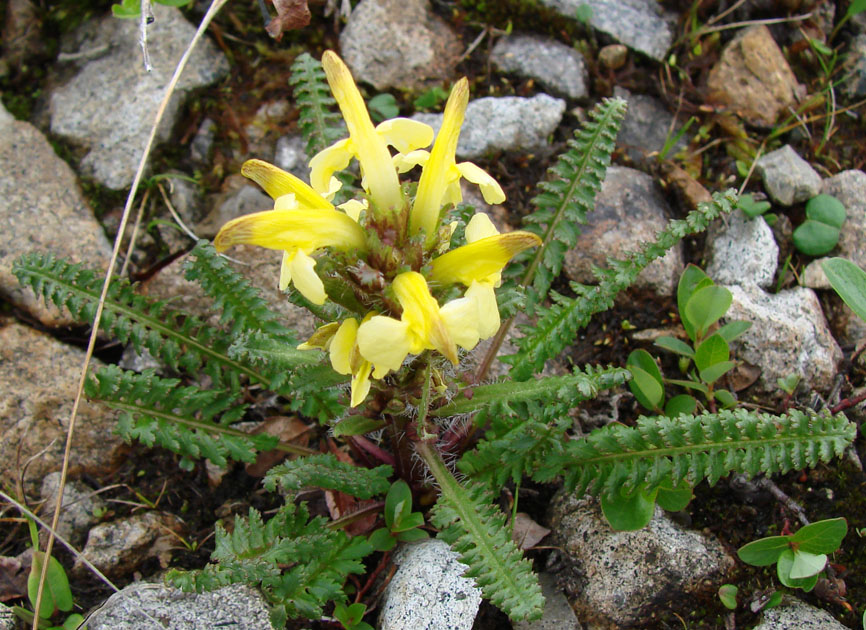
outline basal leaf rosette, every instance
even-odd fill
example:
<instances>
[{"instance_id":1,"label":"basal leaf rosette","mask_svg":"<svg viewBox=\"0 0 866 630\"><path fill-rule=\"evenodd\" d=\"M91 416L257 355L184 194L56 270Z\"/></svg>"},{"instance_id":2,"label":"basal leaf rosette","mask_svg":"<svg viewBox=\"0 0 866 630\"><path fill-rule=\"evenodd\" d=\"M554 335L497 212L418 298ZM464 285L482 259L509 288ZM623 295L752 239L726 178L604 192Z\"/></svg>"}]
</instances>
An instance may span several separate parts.
<instances>
[{"instance_id":1,"label":"basal leaf rosette","mask_svg":"<svg viewBox=\"0 0 866 630\"><path fill-rule=\"evenodd\" d=\"M322 305L329 299L341 305L348 316L320 327L301 349L326 349L335 372L352 376L351 406L361 405L371 390L372 381L401 370L408 357L432 351L456 365L459 360L458 348L469 350L496 333L500 324L495 288L501 284L501 271L513 256L541 242L535 234L519 231L500 235L486 214L474 214L465 229L466 244L452 249L451 239L454 227L446 215L461 199L460 178L478 184L486 201L499 204L506 198L495 179L471 162L456 163L456 149L468 99L468 83L464 77L454 86L445 108L443 123L430 151L425 151L435 136L429 125L398 117L374 126L361 96L345 64L330 50L321 59L327 78L350 134L314 156L310 162L310 184L266 162L251 159L242 166L242 173L260 185L274 200L274 208L241 217L225 224L215 238L215 248L221 252L236 244L251 244L283 252L279 286L285 290L290 284L312 304ZM330 202L341 185L334 173L347 168L354 158L360 163L361 189L358 197L336 207ZM399 176L422 167L417 186L401 184Z\"/></svg>"}]
</instances>

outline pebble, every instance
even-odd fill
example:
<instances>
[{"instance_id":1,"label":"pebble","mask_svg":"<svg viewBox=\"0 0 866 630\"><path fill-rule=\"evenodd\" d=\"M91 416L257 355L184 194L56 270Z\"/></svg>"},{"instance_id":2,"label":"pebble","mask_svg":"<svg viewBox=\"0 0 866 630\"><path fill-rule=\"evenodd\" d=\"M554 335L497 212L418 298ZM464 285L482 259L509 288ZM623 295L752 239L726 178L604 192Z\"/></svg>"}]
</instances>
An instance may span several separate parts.
<instances>
[{"instance_id":1,"label":"pebble","mask_svg":"<svg viewBox=\"0 0 866 630\"><path fill-rule=\"evenodd\" d=\"M673 521L658 507L648 526L640 530L624 532L612 530L602 514L597 500L560 492L554 498L550 513L550 524L555 540L551 544L561 547L567 567L559 577L563 582L580 619L589 627L630 627L641 624L653 611L681 610L694 595L712 593L724 580L735 563L717 539L704 534L684 529Z\"/></svg>"},{"instance_id":2,"label":"pebble","mask_svg":"<svg viewBox=\"0 0 866 630\"><path fill-rule=\"evenodd\" d=\"M463 52L457 36L449 25L433 13L428 0L363 0L353 10L345 27L340 35L341 56L357 81L371 83L379 92L389 88L414 89L423 88L431 80L437 82L453 75L458 56Z\"/></svg>"},{"instance_id":3,"label":"pebble","mask_svg":"<svg viewBox=\"0 0 866 630\"><path fill-rule=\"evenodd\" d=\"M582 627L575 613L562 590L558 587L554 576L548 573L543 572L537 575L545 601L542 618L534 621L521 621L513 623L513 630L582 630Z\"/></svg>"},{"instance_id":4,"label":"pebble","mask_svg":"<svg viewBox=\"0 0 866 630\"><path fill-rule=\"evenodd\" d=\"M0 603L0 630L17 630L19 627L18 620L12 609L4 604Z\"/></svg>"},{"instance_id":5,"label":"pebble","mask_svg":"<svg viewBox=\"0 0 866 630\"><path fill-rule=\"evenodd\" d=\"M553 39L529 35L513 35L500 38L492 50L490 60L501 72L514 73L520 76L534 79L545 88L573 99L588 97L587 72L583 56L572 47L561 43Z\"/></svg>"},{"instance_id":6,"label":"pebble","mask_svg":"<svg viewBox=\"0 0 866 630\"><path fill-rule=\"evenodd\" d=\"M619 69L625 65L628 57L628 48L621 44L611 44L600 48L598 55L598 60L601 65L606 68L614 71Z\"/></svg>"},{"instance_id":7,"label":"pebble","mask_svg":"<svg viewBox=\"0 0 866 630\"><path fill-rule=\"evenodd\" d=\"M719 60L711 70L708 79L708 101L727 107L749 123L762 128L769 128L773 126L779 114L795 104L804 90L799 84L788 63L766 26L756 25L745 29L726 45Z\"/></svg>"},{"instance_id":8,"label":"pebble","mask_svg":"<svg viewBox=\"0 0 866 630\"><path fill-rule=\"evenodd\" d=\"M644 164L648 162L650 154L660 153L669 137L674 138L681 128L662 101L652 96L634 94L618 86L614 90L614 96L626 99L628 107L617 137L617 146L625 148L627 154L635 163ZM688 146L688 140L684 133L673 145L668 152L666 157L670 158Z\"/></svg>"},{"instance_id":9,"label":"pebble","mask_svg":"<svg viewBox=\"0 0 866 630\"><path fill-rule=\"evenodd\" d=\"M840 232L840 238L836 249L833 254L847 258L863 269L866 269L866 172L859 170L847 170L827 179L823 183L822 193L834 196L845 206L847 215Z\"/></svg>"},{"instance_id":10,"label":"pebble","mask_svg":"<svg viewBox=\"0 0 866 630\"><path fill-rule=\"evenodd\" d=\"M756 170L757 174L763 178L764 187L771 198L781 205L787 206L806 201L818 195L821 191L822 183L820 175L812 168L810 164L798 155L789 144L784 147L766 154L757 161Z\"/></svg>"},{"instance_id":11,"label":"pebble","mask_svg":"<svg viewBox=\"0 0 866 630\"><path fill-rule=\"evenodd\" d=\"M656 233L667 225L672 212L652 177L642 172L627 167L611 166L596 198L595 209L587 215L587 224L580 227L581 232L574 247L566 253L563 269L568 279L591 285L596 282L591 270L593 265L607 267L607 257L622 258L627 252L635 251L646 241L654 240ZM662 258L653 262L642 271L634 284L633 288L649 290L661 296L671 295L684 265L681 245L677 244Z\"/></svg>"},{"instance_id":12,"label":"pebble","mask_svg":"<svg viewBox=\"0 0 866 630\"><path fill-rule=\"evenodd\" d=\"M566 106L565 101L545 94L538 94L530 98L518 97L486 97L471 101L468 105L457 148L457 157L464 159L478 158L492 151L519 151L529 153L543 151L548 147L547 137L560 125ZM418 113L411 117L431 126L437 132L442 125L443 114Z\"/></svg>"},{"instance_id":13,"label":"pebble","mask_svg":"<svg viewBox=\"0 0 866 630\"><path fill-rule=\"evenodd\" d=\"M99 521L99 513L105 510L105 502L93 490L77 480L67 480L63 494L63 504L57 529L57 533L76 547L80 547L86 538L89 528ZM60 472L52 472L45 476L42 482L41 495L43 502L41 509L41 513L46 520L50 521L55 508L60 478Z\"/></svg>"},{"instance_id":14,"label":"pebble","mask_svg":"<svg viewBox=\"0 0 866 630\"><path fill-rule=\"evenodd\" d=\"M80 164L82 173L113 190L122 190L131 184L156 113L177 64L196 31L178 9L153 3L155 22L148 28L148 46L154 70L148 74L143 66L137 20L119 20L110 14L95 22L87 23L63 43L64 50L77 52L105 48L103 55L85 61L70 80L51 90L49 95L51 132L86 147L89 151ZM209 39L204 38L195 49L179 81L175 97L170 100L157 136L158 141L166 141L181 111L184 95L191 90L214 82L228 73L230 67L225 57Z\"/></svg>"},{"instance_id":15,"label":"pebble","mask_svg":"<svg viewBox=\"0 0 866 630\"><path fill-rule=\"evenodd\" d=\"M447 544L437 539L403 546L394 557L394 562L399 567L385 591L383 599L379 630L440 630L446 628L450 630L470 630L481 602L481 592L472 579L461 577L468 568L457 560L458 554L452 551Z\"/></svg>"},{"instance_id":16,"label":"pebble","mask_svg":"<svg viewBox=\"0 0 866 630\"><path fill-rule=\"evenodd\" d=\"M765 289L772 286L778 265L778 256L779 250L771 229L762 216L750 220L741 212L734 212L721 221L713 223L707 231L708 264L706 270L707 274L718 284L755 285Z\"/></svg>"},{"instance_id":17,"label":"pebble","mask_svg":"<svg viewBox=\"0 0 866 630\"><path fill-rule=\"evenodd\" d=\"M843 89L846 95L851 99L860 99L866 96L866 33L862 33L855 37L851 43L847 64L849 64L851 74L844 83Z\"/></svg>"},{"instance_id":18,"label":"pebble","mask_svg":"<svg viewBox=\"0 0 866 630\"><path fill-rule=\"evenodd\" d=\"M848 627L842 624L826 611L808 604L793 596L784 596L781 605L765 610L762 614L762 619L758 625L754 626L753 630L844 630Z\"/></svg>"},{"instance_id":19,"label":"pebble","mask_svg":"<svg viewBox=\"0 0 866 630\"><path fill-rule=\"evenodd\" d=\"M663 61L667 51L673 43L676 20L676 16L664 10L662 6L654 0L594 0L590 2L583 0L541 0L542 4L556 11L565 17L575 19L581 5L590 5L592 10L589 22L592 27L608 35L618 42L657 61Z\"/></svg>"},{"instance_id":20,"label":"pebble","mask_svg":"<svg viewBox=\"0 0 866 630\"><path fill-rule=\"evenodd\" d=\"M277 141L275 149L274 164L278 167L295 175L307 183L309 183L309 175L308 158L305 151L305 141L301 135L281 136Z\"/></svg>"}]
</instances>

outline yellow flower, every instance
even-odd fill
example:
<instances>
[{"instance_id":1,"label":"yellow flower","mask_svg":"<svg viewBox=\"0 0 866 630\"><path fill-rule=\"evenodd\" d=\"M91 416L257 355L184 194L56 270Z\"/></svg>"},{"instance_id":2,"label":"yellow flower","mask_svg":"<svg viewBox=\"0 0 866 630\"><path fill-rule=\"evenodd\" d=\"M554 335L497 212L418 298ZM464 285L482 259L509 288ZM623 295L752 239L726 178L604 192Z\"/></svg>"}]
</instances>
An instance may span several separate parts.
<instances>
[{"instance_id":1,"label":"yellow flower","mask_svg":"<svg viewBox=\"0 0 866 630\"><path fill-rule=\"evenodd\" d=\"M371 388L370 376L373 368L370 362L361 355L356 342L359 325L355 318L348 318L341 323L333 322L320 327L310 338L307 342L300 344L297 348L302 350L315 349L328 350L332 368L339 374L352 375L350 407L356 407L365 399ZM365 317L364 321L368 320L375 314L371 313Z\"/></svg>"},{"instance_id":2,"label":"yellow flower","mask_svg":"<svg viewBox=\"0 0 866 630\"><path fill-rule=\"evenodd\" d=\"M367 248L364 230L351 218L339 210L319 208L312 209L299 206L293 193L276 198L274 210L255 213L234 219L223 226L214 240L216 251L221 252L236 244L251 244L284 252L280 283L284 289L292 280L299 292L312 302L319 305L324 304L326 297L323 284L314 269L316 262L310 254L324 247L331 247L345 251L354 250L363 251Z\"/></svg>"},{"instance_id":3,"label":"yellow flower","mask_svg":"<svg viewBox=\"0 0 866 630\"><path fill-rule=\"evenodd\" d=\"M428 245L436 234L440 223L441 210L447 205L459 203L462 199L459 181L461 177L480 186L484 200L491 204L502 203L506 198L499 184L488 174L474 164L467 162L457 164L455 158L459 135L468 101L468 81L463 77L453 88L446 105L442 124L431 152L417 150L405 155L395 157L398 168L402 173L418 163L424 165L410 217L410 235L424 230Z\"/></svg>"},{"instance_id":4,"label":"yellow flower","mask_svg":"<svg viewBox=\"0 0 866 630\"><path fill-rule=\"evenodd\" d=\"M429 145L433 137L432 129L423 123L401 118L386 121L374 128L362 98L348 69L339 57L331 51L323 53L322 62L328 82L346 123L350 137L340 141L322 151L311 160L311 182L314 189L325 195L332 190L332 174L347 167L352 158L357 158L361 167L362 185L369 193L375 205L382 211L398 211L402 206L404 198L388 146L392 145L401 153Z\"/></svg>"}]
</instances>

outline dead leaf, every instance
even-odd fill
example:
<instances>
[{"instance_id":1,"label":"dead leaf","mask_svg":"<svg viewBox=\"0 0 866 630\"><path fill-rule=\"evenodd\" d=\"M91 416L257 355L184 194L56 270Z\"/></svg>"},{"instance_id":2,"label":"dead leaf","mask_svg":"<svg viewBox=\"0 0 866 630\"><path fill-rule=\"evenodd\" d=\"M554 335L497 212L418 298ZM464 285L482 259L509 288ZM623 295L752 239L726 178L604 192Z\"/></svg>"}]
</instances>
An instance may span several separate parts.
<instances>
[{"instance_id":1,"label":"dead leaf","mask_svg":"<svg viewBox=\"0 0 866 630\"><path fill-rule=\"evenodd\" d=\"M729 375L729 382L733 391L738 392L752 385L760 376L762 371L760 367L744 362L740 362Z\"/></svg>"},{"instance_id":2,"label":"dead leaf","mask_svg":"<svg viewBox=\"0 0 866 630\"><path fill-rule=\"evenodd\" d=\"M284 444L291 443L301 446L307 446L311 427L295 417L279 416L273 416L266 419L251 432L255 434L264 433L278 437L280 442ZM286 458L287 452L276 450L259 452L255 462L246 466L245 471L252 477L263 477L268 470Z\"/></svg>"},{"instance_id":3,"label":"dead leaf","mask_svg":"<svg viewBox=\"0 0 866 630\"><path fill-rule=\"evenodd\" d=\"M531 549L552 531L536 523L527 513L518 512L515 516L512 533L512 539L518 546L522 550Z\"/></svg>"},{"instance_id":4,"label":"dead leaf","mask_svg":"<svg viewBox=\"0 0 866 630\"><path fill-rule=\"evenodd\" d=\"M13 557L0 556L0 602L4 602L26 596L27 592L27 582L28 572L22 564L17 558Z\"/></svg>"},{"instance_id":5,"label":"dead leaf","mask_svg":"<svg viewBox=\"0 0 866 630\"><path fill-rule=\"evenodd\" d=\"M271 20L266 27L266 31L276 40L280 40L284 31L303 28L309 24L311 19L311 14L307 4L307 0L273 0L274 5L278 15Z\"/></svg>"}]
</instances>

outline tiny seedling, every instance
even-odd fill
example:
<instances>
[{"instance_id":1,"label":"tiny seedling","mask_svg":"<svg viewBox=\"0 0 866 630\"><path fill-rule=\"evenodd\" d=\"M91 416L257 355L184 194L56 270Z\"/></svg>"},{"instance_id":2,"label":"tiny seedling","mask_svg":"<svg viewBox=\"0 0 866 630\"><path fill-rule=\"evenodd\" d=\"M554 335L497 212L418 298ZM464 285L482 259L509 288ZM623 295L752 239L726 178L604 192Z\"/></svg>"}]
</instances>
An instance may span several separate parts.
<instances>
[{"instance_id":1,"label":"tiny seedling","mask_svg":"<svg viewBox=\"0 0 866 630\"><path fill-rule=\"evenodd\" d=\"M766 201L756 201L752 194L747 194L740 197L737 207L751 220L763 215L768 224L772 225L778 217L774 213L764 214L771 208L771 204Z\"/></svg>"},{"instance_id":2,"label":"tiny seedling","mask_svg":"<svg viewBox=\"0 0 866 630\"><path fill-rule=\"evenodd\" d=\"M737 601L738 589L735 585L729 584L723 584L718 590L718 596L723 605L730 610L736 610L738 603Z\"/></svg>"},{"instance_id":3,"label":"tiny seedling","mask_svg":"<svg viewBox=\"0 0 866 630\"><path fill-rule=\"evenodd\" d=\"M439 86L434 86L417 97L413 102L413 104L416 110L424 110L438 108L440 104L446 100L448 96L448 92Z\"/></svg>"},{"instance_id":4,"label":"tiny seedling","mask_svg":"<svg viewBox=\"0 0 866 630\"><path fill-rule=\"evenodd\" d=\"M737 553L742 562L755 566L768 566L776 563L779 581L785 586L791 588L799 588L807 592L813 589L827 561L827 555L836 551L847 533L847 524L844 518L834 518L813 523L805 526L793 534L767 537L747 544L740 548Z\"/></svg>"},{"instance_id":5,"label":"tiny seedling","mask_svg":"<svg viewBox=\"0 0 866 630\"><path fill-rule=\"evenodd\" d=\"M335 605L334 616L342 625L347 630L374 630L371 625L363 621L363 617L366 612L366 606L362 603L355 603L348 606L340 603Z\"/></svg>"},{"instance_id":6,"label":"tiny seedling","mask_svg":"<svg viewBox=\"0 0 866 630\"><path fill-rule=\"evenodd\" d=\"M428 538L427 532L420 528L424 523L423 513L417 512L412 512L412 494L408 485L403 479L392 484L386 496L384 513L386 526L373 531L368 540L372 547L378 551L389 551L395 547L398 542L413 542Z\"/></svg>"},{"instance_id":7,"label":"tiny seedling","mask_svg":"<svg viewBox=\"0 0 866 630\"><path fill-rule=\"evenodd\" d=\"M837 198L823 194L810 199L807 203L805 209L807 220L794 230L792 238L796 249L802 253L811 256L822 256L831 251L836 245L839 239L841 227L846 217L845 207Z\"/></svg>"}]
</instances>

